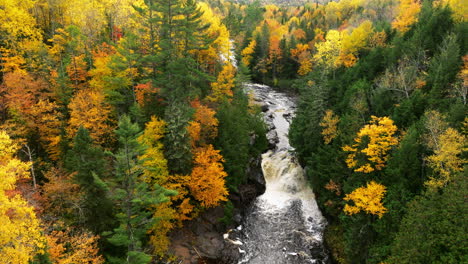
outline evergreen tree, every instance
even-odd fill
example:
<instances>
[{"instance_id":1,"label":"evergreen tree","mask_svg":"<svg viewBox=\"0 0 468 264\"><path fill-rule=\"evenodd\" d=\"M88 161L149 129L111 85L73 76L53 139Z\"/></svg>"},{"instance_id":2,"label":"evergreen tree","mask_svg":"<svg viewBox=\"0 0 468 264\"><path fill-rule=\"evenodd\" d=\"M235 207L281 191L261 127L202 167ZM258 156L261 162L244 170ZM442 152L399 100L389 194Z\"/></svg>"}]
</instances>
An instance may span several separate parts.
<instances>
[{"instance_id":1,"label":"evergreen tree","mask_svg":"<svg viewBox=\"0 0 468 264\"><path fill-rule=\"evenodd\" d=\"M403 219L398 233L393 244L391 257L385 262L402 264L445 263L449 264L464 263L468 263L468 258L466 234L468 230L468 207L466 203L467 177L466 172L465 175L460 174L440 192L434 192L430 191L412 201L408 207L408 213Z\"/></svg>"},{"instance_id":2,"label":"evergreen tree","mask_svg":"<svg viewBox=\"0 0 468 264\"><path fill-rule=\"evenodd\" d=\"M148 208L169 201L168 196L175 194L173 192L156 185L152 192L148 185L139 178L142 173L141 162L138 158L143 152L143 148L139 143L137 139L140 133L140 129L138 125L131 122L129 116L123 116L119 123L119 127L116 131L119 141L120 147L117 153L113 155L115 159L115 169L116 169L112 199L118 208L117 218L119 225L110 237L109 242L117 246L125 247L125 255L121 258L110 258L111 262L118 263L130 263L134 264L147 263L151 262L151 256L144 252L144 240L149 228L156 224L157 219L151 219L152 213Z\"/></svg>"},{"instance_id":3,"label":"evergreen tree","mask_svg":"<svg viewBox=\"0 0 468 264\"><path fill-rule=\"evenodd\" d=\"M167 121L166 134L164 138L165 146L164 153L167 160L171 172L175 174L185 174L190 173L192 158L190 143L190 136L187 129L188 123L190 120L192 113L192 109L187 105L183 103L173 103L166 108L165 119L166 123Z\"/></svg>"},{"instance_id":4,"label":"evergreen tree","mask_svg":"<svg viewBox=\"0 0 468 264\"><path fill-rule=\"evenodd\" d=\"M84 193L83 225L89 228L97 234L109 229L113 225L112 208L112 204L107 195L108 191L108 187L102 178L105 177L106 168L107 166L104 153L102 149L93 145L93 141L88 132L82 125L78 130L73 143L73 148L67 153L67 157L65 161L65 166L68 171L75 173L73 177L74 182L79 184Z\"/></svg>"}]
</instances>

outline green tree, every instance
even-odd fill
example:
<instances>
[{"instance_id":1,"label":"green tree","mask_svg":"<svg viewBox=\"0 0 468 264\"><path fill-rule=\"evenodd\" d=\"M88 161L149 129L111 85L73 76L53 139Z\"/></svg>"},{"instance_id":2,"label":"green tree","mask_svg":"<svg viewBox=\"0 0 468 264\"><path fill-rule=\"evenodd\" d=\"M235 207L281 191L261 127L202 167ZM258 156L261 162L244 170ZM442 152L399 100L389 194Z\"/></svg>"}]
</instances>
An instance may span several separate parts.
<instances>
[{"instance_id":1,"label":"green tree","mask_svg":"<svg viewBox=\"0 0 468 264\"><path fill-rule=\"evenodd\" d=\"M137 139L140 133L140 129L138 125L131 122L129 116L123 116L120 120L119 127L115 132L119 138L120 147L117 153L113 155L115 159L115 169L116 169L112 199L118 208L117 218L119 225L108 239L110 243L121 247L125 247L125 253L123 258L110 258L111 262L120 263L130 263L135 264L151 262L151 256L144 252L144 240L148 230L156 223L157 219L152 218L152 212L147 208L169 201L168 196L176 194L173 192L156 185L151 190L145 181L140 179L142 172L141 160L138 157L142 154L144 149Z\"/></svg>"},{"instance_id":2,"label":"green tree","mask_svg":"<svg viewBox=\"0 0 468 264\"><path fill-rule=\"evenodd\" d=\"M74 173L73 180L75 183L79 184L84 194L84 212L83 210L84 219L81 219L83 225L89 228L97 234L110 229L113 223L112 208L112 204L107 195L108 187L102 178L106 176L106 163L104 151L100 148L93 145L93 141L88 132L82 125L75 136L72 149L68 151L65 161L65 166L68 171Z\"/></svg>"},{"instance_id":3,"label":"green tree","mask_svg":"<svg viewBox=\"0 0 468 264\"><path fill-rule=\"evenodd\" d=\"M466 239L466 234L468 230L468 207L466 203L466 191L468 187L467 177L466 173L463 175L459 175L440 192L434 192L430 191L423 195L418 197L408 205L407 215L403 219L398 233L393 244L391 257L385 263L409 264L438 263L443 264L468 263L468 242Z\"/></svg>"}]
</instances>

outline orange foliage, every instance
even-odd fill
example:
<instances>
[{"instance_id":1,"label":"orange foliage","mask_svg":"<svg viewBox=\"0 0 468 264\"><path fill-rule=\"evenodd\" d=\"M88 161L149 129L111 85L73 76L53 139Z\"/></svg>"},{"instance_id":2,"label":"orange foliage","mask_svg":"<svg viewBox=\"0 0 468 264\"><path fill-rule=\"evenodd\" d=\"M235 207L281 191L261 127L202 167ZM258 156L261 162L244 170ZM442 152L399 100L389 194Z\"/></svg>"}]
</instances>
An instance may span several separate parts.
<instances>
[{"instance_id":1,"label":"orange foliage","mask_svg":"<svg viewBox=\"0 0 468 264\"><path fill-rule=\"evenodd\" d=\"M145 104L145 101L149 98L147 97L158 92L158 89L152 86L151 82L148 81L147 83L139 84L135 85L134 90L137 103L141 106Z\"/></svg>"},{"instance_id":2,"label":"orange foliage","mask_svg":"<svg viewBox=\"0 0 468 264\"><path fill-rule=\"evenodd\" d=\"M298 70L298 74L302 76L307 74L308 73L312 70L312 65L310 49L308 45L306 44L297 44L295 49L291 49L291 54L292 58L296 60L300 65L299 69Z\"/></svg>"},{"instance_id":3,"label":"orange foliage","mask_svg":"<svg viewBox=\"0 0 468 264\"><path fill-rule=\"evenodd\" d=\"M218 120L215 116L216 112L207 106L203 105L198 100L192 101L192 105L195 109L195 113L193 119L189 124L188 131L191 137L191 145L193 149L197 146L203 146L207 144L210 140L214 139L217 135Z\"/></svg>"},{"instance_id":4,"label":"orange foliage","mask_svg":"<svg viewBox=\"0 0 468 264\"><path fill-rule=\"evenodd\" d=\"M64 230L55 230L46 236L48 247L49 259L55 264L69 264L76 263L99 264L104 263L104 259L100 254L99 256L98 241L99 237L93 235L89 232L85 231L78 231L67 228Z\"/></svg>"},{"instance_id":5,"label":"orange foliage","mask_svg":"<svg viewBox=\"0 0 468 264\"><path fill-rule=\"evenodd\" d=\"M190 176L190 180L187 183L193 197L204 207L210 207L217 206L219 202L227 200L228 191L226 188L224 178L228 175L224 170L222 163L224 160L217 149L216 151L211 144L207 146L202 148L198 148L195 152L195 157L194 161L195 165Z\"/></svg>"},{"instance_id":6,"label":"orange foliage","mask_svg":"<svg viewBox=\"0 0 468 264\"><path fill-rule=\"evenodd\" d=\"M80 212L82 211L81 204L81 197L79 185L72 182L72 175L65 172L60 168L52 168L44 174L48 181L49 182L43 184L42 188L42 195L44 211L47 215L57 216L76 215L80 216Z\"/></svg>"},{"instance_id":7,"label":"orange foliage","mask_svg":"<svg viewBox=\"0 0 468 264\"><path fill-rule=\"evenodd\" d=\"M67 65L66 70L70 80L72 83L75 89L80 89L84 88L85 85L88 77L88 72L87 70L88 66L85 60L84 53L83 55L75 56L73 57L71 62Z\"/></svg>"},{"instance_id":8,"label":"orange foliage","mask_svg":"<svg viewBox=\"0 0 468 264\"><path fill-rule=\"evenodd\" d=\"M104 100L104 96L102 92L89 89L85 89L79 91L72 99L69 105L70 113L69 125L67 129L68 133L71 138L75 136L80 126L82 126L88 130L91 136L98 144L102 144L109 140L108 136L112 135L113 127L111 119L111 108Z\"/></svg>"}]
</instances>

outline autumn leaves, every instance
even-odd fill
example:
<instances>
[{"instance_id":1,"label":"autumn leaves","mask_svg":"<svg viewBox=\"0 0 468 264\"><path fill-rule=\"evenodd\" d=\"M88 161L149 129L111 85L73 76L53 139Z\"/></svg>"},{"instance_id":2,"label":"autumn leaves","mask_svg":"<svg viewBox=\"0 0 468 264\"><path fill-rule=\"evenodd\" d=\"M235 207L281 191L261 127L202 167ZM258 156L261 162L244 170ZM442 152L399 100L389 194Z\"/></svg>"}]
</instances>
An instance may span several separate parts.
<instances>
[{"instance_id":1,"label":"autumn leaves","mask_svg":"<svg viewBox=\"0 0 468 264\"><path fill-rule=\"evenodd\" d=\"M425 184L430 188L435 189L440 188L446 185L454 174L463 170L463 166L466 162L462 156L465 146L466 137L455 129L449 127L443 116L436 111L432 110L425 113L426 144L434 153L424 158L434 173ZM359 130L353 144L344 146L342 150L349 153L346 159L347 167L357 172L364 173L363 177L372 177L374 172L380 171L385 167L390 155L392 148L398 145L397 128L390 118L372 116L370 122ZM351 215L364 211L382 217L387 210L383 205L382 200L386 191L384 186L372 180L364 187L360 187L345 196L344 201L352 201L354 205L345 204L344 212ZM339 119L331 110L327 110L320 124L323 129L322 133L325 144L329 144L338 133L337 126ZM327 185L327 189L336 190L335 183L331 182Z\"/></svg>"}]
</instances>

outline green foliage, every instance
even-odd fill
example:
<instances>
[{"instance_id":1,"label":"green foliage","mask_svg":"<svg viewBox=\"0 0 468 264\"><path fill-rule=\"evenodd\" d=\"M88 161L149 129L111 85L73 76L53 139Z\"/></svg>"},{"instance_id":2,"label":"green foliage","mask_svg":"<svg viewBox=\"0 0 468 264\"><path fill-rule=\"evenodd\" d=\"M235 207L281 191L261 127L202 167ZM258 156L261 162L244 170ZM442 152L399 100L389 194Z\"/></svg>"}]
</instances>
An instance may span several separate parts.
<instances>
[{"instance_id":1,"label":"green foliage","mask_svg":"<svg viewBox=\"0 0 468 264\"><path fill-rule=\"evenodd\" d=\"M408 212L403 219L398 233L395 238L392 248L392 256L388 259L387 263L413 263L417 264L421 263L465 263L468 261L466 233L468 229L467 222L468 208L466 203L467 177L466 172L465 175L458 175L442 192L427 192L423 195L418 197L408 205Z\"/></svg>"},{"instance_id":2,"label":"green foliage","mask_svg":"<svg viewBox=\"0 0 468 264\"><path fill-rule=\"evenodd\" d=\"M155 185L151 190L145 182L140 179L142 172L141 162L138 158L143 152L143 146L141 146L137 139L140 133L140 129L138 125L132 122L128 116L123 116L119 122L119 127L115 132L118 137L120 147L117 153L113 155L115 159L115 177L112 182L113 187L112 192L112 199L114 203L118 208L116 216L119 223L118 227L113 230L108 240L112 244L123 249L124 254L120 260L114 256L114 260L118 263L128 263L137 264L150 263L152 257L145 252L144 247L144 240L150 227L156 224L157 220L151 217L153 213L147 208L169 201L168 197L176 193Z\"/></svg>"},{"instance_id":3,"label":"green foliage","mask_svg":"<svg viewBox=\"0 0 468 264\"><path fill-rule=\"evenodd\" d=\"M72 149L67 153L67 157L65 161L65 166L69 172L74 172L73 181L79 184L84 193L84 215L83 224L88 227L97 234L110 229L113 225L112 208L112 203L109 199L107 194L108 188L102 178L106 176L106 170L107 166L103 150L98 147L93 145L93 142L86 128L80 127L74 140Z\"/></svg>"},{"instance_id":4,"label":"green foliage","mask_svg":"<svg viewBox=\"0 0 468 264\"><path fill-rule=\"evenodd\" d=\"M216 142L216 148L220 149L221 153L225 160L225 170L228 174L227 181L229 188L236 189L238 185L245 182L246 178L246 170L250 163L250 158L255 158L267 148L267 141L265 136L266 130L258 112L254 114L249 113L248 98L240 89L236 89L233 102L224 101L220 107L216 116L219 120L218 135Z\"/></svg>"},{"instance_id":5,"label":"green foliage","mask_svg":"<svg viewBox=\"0 0 468 264\"><path fill-rule=\"evenodd\" d=\"M168 162L168 166L171 172L175 174L188 174L191 168L192 156L190 144L190 136L187 130L188 123L190 120L192 113L191 114L192 109L188 106L182 103L173 103L166 109L165 120L167 122L166 133L164 140L165 147L164 152L166 158Z\"/></svg>"}]
</instances>

